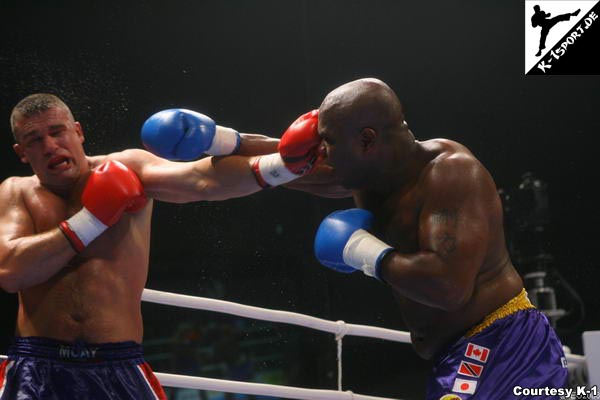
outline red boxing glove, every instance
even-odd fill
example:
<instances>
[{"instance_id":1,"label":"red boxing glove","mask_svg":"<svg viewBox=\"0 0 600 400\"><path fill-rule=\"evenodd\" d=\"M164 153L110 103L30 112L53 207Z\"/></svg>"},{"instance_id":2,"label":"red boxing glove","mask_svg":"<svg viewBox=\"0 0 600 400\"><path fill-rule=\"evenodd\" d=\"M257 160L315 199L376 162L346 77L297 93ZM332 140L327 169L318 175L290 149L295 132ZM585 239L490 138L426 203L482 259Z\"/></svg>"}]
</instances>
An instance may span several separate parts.
<instances>
[{"instance_id":1,"label":"red boxing glove","mask_svg":"<svg viewBox=\"0 0 600 400\"><path fill-rule=\"evenodd\" d=\"M318 131L318 110L313 110L297 118L283 134L278 147L279 152L257 158L253 164L252 169L261 188L275 186L292 181L300 176L310 172L313 168L320 154L319 150L321 141Z\"/></svg>"},{"instance_id":2,"label":"red boxing glove","mask_svg":"<svg viewBox=\"0 0 600 400\"><path fill-rule=\"evenodd\" d=\"M109 227L115 224L121 217L124 212L135 212L141 210L147 201L141 182L135 173L122 163L112 160L107 160L92 172L86 184L81 198L83 207L80 211L67 220L60 223L59 227L76 250L80 252L92 241Z\"/></svg>"},{"instance_id":3,"label":"red boxing glove","mask_svg":"<svg viewBox=\"0 0 600 400\"><path fill-rule=\"evenodd\" d=\"M318 149L321 142L321 138L318 134L318 110L313 110L304 114L294 121L282 136L278 146L278 150L287 168L295 174L302 175L311 171L318 156Z\"/></svg>"}]
</instances>

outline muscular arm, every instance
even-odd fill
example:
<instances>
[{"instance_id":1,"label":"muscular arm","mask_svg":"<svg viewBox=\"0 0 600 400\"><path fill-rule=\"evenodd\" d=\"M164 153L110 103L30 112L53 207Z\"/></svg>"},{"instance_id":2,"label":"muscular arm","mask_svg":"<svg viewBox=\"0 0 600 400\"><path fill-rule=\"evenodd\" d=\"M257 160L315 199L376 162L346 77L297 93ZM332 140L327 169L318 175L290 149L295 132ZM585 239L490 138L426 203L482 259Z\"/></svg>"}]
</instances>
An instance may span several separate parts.
<instances>
[{"instance_id":1,"label":"muscular arm","mask_svg":"<svg viewBox=\"0 0 600 400\"><path fill-rule=\"evenodd\" d=\"M445 310L456 310L469 301L473 292L476 277L484 260L490 238L489 219L489 201L496 194L493 182L485 170L475 160L458 158L445 160L433 168L428 184L429 195L420 214L418 238L420 251L410 254L404 254L397 251L390 252L383 260L382 269L383 278L400 294L420 303Z\"/></svg>"},{"instance_id":2,"label":"muscular arm","mask_svg":"<svg viewBox=\"0 0 600 400\"><path fill-rule=\"evenodd\" d=\"M0 235L0 287L7 292L15 292L46 281L64 267L75 254L72 247L58 228L39 234L35 234L33 223L24 203L17 178L9 178L0 185Z\"/></svg>"},{"instance_id":3,"label":"muscular arm","mask_svg":"<svg viewBox=\"0 0 600 400\"><path fill-rule=\"evenodd\" d=\"M319 163L311 173L284 185L283 186L289 189L308 192L308 193L322 197L333 198L346 198L352 196L352 191L341 186L336 178L332 168L323 163Z\"/></svg>"},{"instance_id":4,"label":"muscular arm","mask_svg":"<svg viewBox=\"0 0 600 400\"><path fill-rule=\"evenodd\" d=\"M282 186L289 189L302 191L322 197L335 198L351 197L351 191L342 187L337 181L333 173L333 169L323 163L319 163L313 172ZM279 139L257 134L247 134L241 134L242 139L240 148L236 154L242 156L250 156L274 153L278 151Z\"/></svg>"},{"instance_id":5,"label":"muscular arm","mask_svg":"<svg viewBox=\"0 0 600 400\"><path fill-rule=\"evenodd\" d=\"M122 152L110 154L108 157L122 162L134 170L138 175L148 196L163 201L177 203L184 203L205 200L223 200L248 195L261 190L250 168L252 157L237 156L215 157L209 157L191 162L172 162L156 156L146 151L137 149L130 149Z\"/></svg>"},{"instance_id":6,"label":"muscular arm","mask_svg":"<svg viewBox=\"0 0 600 400\"><path fill-rule=\"evenodd\" d=\"M278 150L279 139L257 134L242 133L240 134L241 140L240 146L236 154L240 156L251 156L269 154L277 152Z\"/></svg>"}]
</instances>

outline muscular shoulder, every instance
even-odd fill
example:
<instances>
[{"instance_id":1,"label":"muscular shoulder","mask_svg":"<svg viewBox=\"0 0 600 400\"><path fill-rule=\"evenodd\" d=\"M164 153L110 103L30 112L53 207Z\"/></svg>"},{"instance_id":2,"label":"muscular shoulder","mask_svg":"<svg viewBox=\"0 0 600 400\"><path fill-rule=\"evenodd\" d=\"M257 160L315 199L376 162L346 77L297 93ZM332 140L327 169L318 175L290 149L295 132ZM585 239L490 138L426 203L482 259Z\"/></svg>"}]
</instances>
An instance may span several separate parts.
<instances>
[{"instance_id":1,"label":"muscular shoulder","mask_svg":"<svg viewBox=\"0 0 600 400\"><path fill-rule=\"evenodd\" d=\"M438 155L431 161L424 178L424 182L427 187L433 191L456 195L465 194L474 194L482 191L487 192L491 190L495 193L495 185L491 176L487 170L475 156L464 146L459 143L450 140L442 139L436 139L432 145L439 146Z\"/></svg>"},{"instance_id":2,"label":"muscular shoulder","mask_svg":"<svg viewBox=\"0 0 600 400\"><path fill-rule=\"evenodd\" d=\"M123 151L111 153L106 155L88 157L89 164L93 169L108 159L119 161L129 167L139 175L142 173L143 167L156 160L158 158L147 151L140 149L128 149Z\"/></svg>"},{"instance_id":3,"label":"muscular shoulder","mask_svg":"<svg viewBox=\"0 0 600 400\"><path fill-rule=\"evenodd\" d=\"M21 197L24 193L33 189L39 186L39 179L35 176L28 176L26 177L10 177L4 180L0 185L0 192L3 198L17 198Z\"/></svg>"},{"instance_id":4,"label":"muscular shoulder","mask_svg":"<svg viewBox=\"0 0 600 400\"><path fill-rule=\"evenodd\" d=\"M9 222L14 222L9 219L13 217L22 222L25 218L22 213L27 213L27 199L32 197L41 186L37 176L29 176L27 177L11 177L4 180L0 185L0 224L8 226Z\"/></svg>"}]
</instances>

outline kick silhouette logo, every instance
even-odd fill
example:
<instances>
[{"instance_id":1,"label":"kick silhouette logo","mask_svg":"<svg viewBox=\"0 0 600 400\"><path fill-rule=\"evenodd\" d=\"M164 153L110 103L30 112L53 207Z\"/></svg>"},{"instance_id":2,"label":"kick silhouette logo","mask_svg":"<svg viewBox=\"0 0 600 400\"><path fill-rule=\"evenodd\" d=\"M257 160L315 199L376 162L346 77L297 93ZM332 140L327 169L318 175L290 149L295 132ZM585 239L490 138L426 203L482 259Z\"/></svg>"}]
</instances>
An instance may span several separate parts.
<instances>
[{"instance_id":1,"label":"kick silhouette logo","mask_svg":"<svg viewBox=\"0 0 600 400\"><path fill-rule=\"evenodd\" d=\"M600 62L597 56L600 51L600 0L526 0L525 5L525 75L600 75Z\"/></svg>"}]
</instances>

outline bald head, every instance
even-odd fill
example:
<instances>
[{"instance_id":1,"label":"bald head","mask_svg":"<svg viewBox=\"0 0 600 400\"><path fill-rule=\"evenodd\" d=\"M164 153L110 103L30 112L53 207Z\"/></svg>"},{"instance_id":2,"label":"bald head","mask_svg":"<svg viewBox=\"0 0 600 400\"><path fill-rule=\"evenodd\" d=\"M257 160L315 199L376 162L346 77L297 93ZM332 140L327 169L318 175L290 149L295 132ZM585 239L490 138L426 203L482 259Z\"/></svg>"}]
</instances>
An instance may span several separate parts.
<instances>
[{"instance_id":1,"label":"bald head","mask_svg":"<svg viewBox=\"0 0 600 400\"><path fill-rule=\"evenodd\" d=\"M347 83L335 89L326 96L319 109L319 118L323 125L340 132L357 132L366 127L370 127L381 134L385 134L390 128L401 127L404 122L404 115L401 104L397 96L389 86L380 80L372 78L364 78Z\"/></svg>"},{"instance_id":2,"label":"bald head","mask_svg":"<svg viewBox=\"0 0 600 400\"><path fill-rule=\"evenodd\" d=\"M403 169L412 160L416 145L415 139L404 120L404 114L399 99L390 87L378 79L366 78L347 83L337 88L326 96L319 109L319 134L323 141L327 162L334 168L336 175L343 186L353 189L363 189L372 186Z\"/></svg>"}]
</instances>

